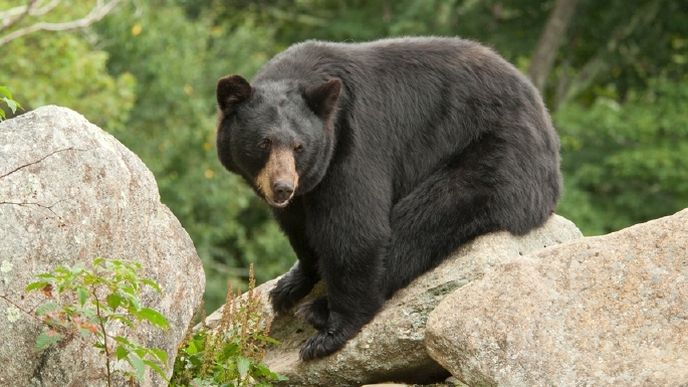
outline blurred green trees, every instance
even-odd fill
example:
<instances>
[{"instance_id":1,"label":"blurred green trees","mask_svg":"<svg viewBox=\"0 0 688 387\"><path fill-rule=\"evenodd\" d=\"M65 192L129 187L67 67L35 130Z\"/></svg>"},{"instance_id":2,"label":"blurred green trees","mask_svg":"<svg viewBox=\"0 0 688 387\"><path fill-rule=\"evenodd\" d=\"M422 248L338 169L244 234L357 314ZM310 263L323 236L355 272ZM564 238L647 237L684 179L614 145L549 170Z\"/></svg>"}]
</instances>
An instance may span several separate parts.
<instances>
[{"instance_id":1,"label":"blurred green trees","mask_svg":"<svg viewBox=\"0 0 688 387\"><path fill-rule=\"evenodd\" d=\"M192 237L203 260L208 278L207 301L209 311L223 300L226 277L242 282L249 262L255 262L259 283L287 269L295 257L271 218L268 209L239 178L224 171L217 160L214 145L215 117L214 86L217 78L233 72L249 77L271 56L295 42L311 38L344 41L357 41L404 35L456 35L481 41L495 48L524 72L533 72L535 51L555 53L551 67L544 66L542 91L561 136L566 191L557 212L574 220L586 234L604 233L688 207L688 0L601 1L589 0L401 0L393 1L289 0L259 1L233 0L122 1L108 16L88 29L54 32L39 31L0 46L0 84L6 84L27 110L49 102L72 107L114 135L143 159L157 177L163 201L172 209ZM86 14L96 1L78 0L49 14L54 21ZM544 29L557 7L569 7L574 10L562 31ZM3 27L3 12L24 2L0 0L0 39L9 31ZM12 28L30 25L28 18Z\"/></svg>"},{"instance_id":2,"label":"blurred green trees","mask_svg":"<svg viewBox=\"0 0 688 387\"><path fill-rule=\"evenodd\" d=\"M101 127L112 128L122 128L135 99L134 89L135 79L127 72L112 77L107 70L108 53L98 48L94 42L98 37L88 30L77 34L70 30L63 32L36 31L12 40L17 33L40 22L66 22L85 17L94 6L95 1L74 1L71 5L57 2L55 8L49 6L53 2L42 1L34 2L39 9L50 9L47 13L36 16L25 14L20 8L26 5L26 1L0 0L0 82L8 87L27 110L46 104L58 104L75 108Z\"/></svg>"}]
</instances>

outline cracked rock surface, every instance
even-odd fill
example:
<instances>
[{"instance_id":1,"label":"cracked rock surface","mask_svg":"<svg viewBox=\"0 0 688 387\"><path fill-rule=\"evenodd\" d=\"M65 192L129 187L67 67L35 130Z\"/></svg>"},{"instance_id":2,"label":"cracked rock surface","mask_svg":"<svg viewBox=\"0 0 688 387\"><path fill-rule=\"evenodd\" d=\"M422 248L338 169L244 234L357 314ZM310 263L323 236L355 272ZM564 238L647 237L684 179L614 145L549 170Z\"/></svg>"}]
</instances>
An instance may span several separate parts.
<instances>
[{"instance_id":1,"label":"cracked rock surface","mask_svg":"<svg viewBox=\"0 0 688 387\"><path fill-rule=\"evenodd\" d=\"M201 302L205 279L200 260L188 235L168 208L161 203L155 179L139 158L112 137L74 111L48 105L0 124L0 365L0 385L93 386L104 385L104 362L102 356L80 338L68 341L65 346L38 352L33 348L40 324L27 313L45 300L37 294L26 295L23 289L39 273L52 270L58 265L86 264L96 257L136 260L144 266L144 276L154 278L163 288L162 294L147 292L142 297L145 304L162 312L170 320L171 328L165 332L145 326L132 334L140 343L167 350L170 360L168 376L177 349L194 312ZM161 385L165 383L157 377L147 373L144 385ZM120 334L119 327L111 327L112 333Z\"/></svg>"},{"instance_id":2,"label":"cracked rock surface","mask_svg":"<svg viewBox=\"0 0 688 387\"><path fill-rule=\"evenodd\" d=\"M480 278L492 267L520 255L581 237L581 233L573 223L554 214L543 226L524 236L514 236L506 232L501 232L484 235L461 247L437 268L421 276L386 302L382 311L337 353L316 361L302 362L298 357L300 347L308 337L315 333L312 327L292 315L278 316L272 321L271 336L280 341L280 345L269 349L264 360L270 369L290 378L284 385L295 386L358 386L362 384L383 382L430 383L444 380L450 374L429 356L425 348L425 332L428 315L448 294ZM274 315L266 296L276 283L276 278L256 288L260 293L266 307L264 313L272 320ZM221 315L221 308L206 319L206 324L212 327L217 326ZM317 288L314 293L323 292Z\"/></svg>"},{"instance_id":3,"label":"cracked rock surface","mask_svg":"<svg viewBox=\"0 0 688 387\"><path fill-rule=\"evenodd\" d=\"M542 250L498 266L481 280L473 282L450 295L430 314L426 334L427 346L430 354L467 385L540 386L688 386L688 208L673 215L630 227L604 236L588 237Z\"/></svg>"}]
</instances>

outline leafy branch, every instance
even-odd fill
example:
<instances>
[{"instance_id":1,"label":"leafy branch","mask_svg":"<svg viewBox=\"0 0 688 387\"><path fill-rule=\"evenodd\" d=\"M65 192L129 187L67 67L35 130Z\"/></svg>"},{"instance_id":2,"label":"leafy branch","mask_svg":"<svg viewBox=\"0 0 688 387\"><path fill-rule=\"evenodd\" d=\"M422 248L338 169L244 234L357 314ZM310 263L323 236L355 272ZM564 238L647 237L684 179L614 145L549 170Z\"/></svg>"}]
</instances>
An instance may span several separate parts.
<instances>
[{"instance_id":1,"label":"leafy branch","mask_svg":"<svg viewBox=\"0 0 688 387\"><path fill-rule=\"evenodd\" d=\"M163 349L149 348L121 335L114 335L107 328L116 323L128 328L135 328L144 322L163 330L169 328L168 320L158 311L141 305L139 294L147 287L159 293L162 288L152 279L139 277L138 273L141 269L141 265L135 262L97 258L92 263L92 270L79 265L72 267L59 266L53 272L38 274L38 280L27 285L26 291L40 291L47 301L35 309L35 314L46 325L36 341L36 348L41 350L77 335L94 340L93 346L104 355L108 386L112 385L113 372L111 365L113 361L124 360L134 369L123 373L130 379L143 380L145 368L150 368L164 378L168 355Z\"/></svg>"}]
</instances>

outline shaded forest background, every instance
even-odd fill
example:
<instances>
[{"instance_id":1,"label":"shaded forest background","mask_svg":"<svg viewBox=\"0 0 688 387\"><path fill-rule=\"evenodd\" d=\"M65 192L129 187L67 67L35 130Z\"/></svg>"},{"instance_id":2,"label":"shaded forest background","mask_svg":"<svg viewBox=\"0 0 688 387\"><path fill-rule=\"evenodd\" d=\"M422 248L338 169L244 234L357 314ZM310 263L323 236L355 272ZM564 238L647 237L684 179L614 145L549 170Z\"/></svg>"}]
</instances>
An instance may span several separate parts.
<instances>
[{"instance_id":1,"label":"shaded forest background","mask_svg":"<svg viewBox=\"0 0 688 387\"><path fill-rule=\"evenodd\" d=\"M73 108L110 133L141 157L157 178L163 202L171 208L191 236L204 263L207 277L206 310L213 310L223 301L227 278L237 285L246 280L248 263L255 263L259 283L286 271L296 258L271 217L268 209L239 178L222 170L215 153L215 81L223 75L236 73L249 77L270 57L298 40L319 39L354 42L403 35L449 35L475 39L493 47L530 77L542 92L561 137L565 193L556 212L574 221L587 236L606 232L688 208L688 0L605 1L587 0L403 0L389 1L297 0L255 1L229 0L73 0L0 0L0 85L7 85L26 111L49 103Z\"/></svg>"}]
</instances>

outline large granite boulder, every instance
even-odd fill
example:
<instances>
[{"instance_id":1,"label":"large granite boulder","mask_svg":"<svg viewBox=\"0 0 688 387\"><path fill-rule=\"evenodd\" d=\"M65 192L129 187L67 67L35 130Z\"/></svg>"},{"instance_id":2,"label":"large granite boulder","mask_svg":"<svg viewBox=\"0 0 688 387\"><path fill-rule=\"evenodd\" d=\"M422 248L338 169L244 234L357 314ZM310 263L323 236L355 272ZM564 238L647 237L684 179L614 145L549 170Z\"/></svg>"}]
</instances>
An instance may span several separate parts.
<instances>
[{"instance_id":1,"label":"large granite boulder","mask_svg":"<svg viewBox=\"0 0 688 387\"><path fill-rule=\"evenodd\" d=\"M164 332L144 325L132 334L139 342L166 350L169 356L168 376L180 342L195 310L201 302L205 279L200 260L188 235L168 208L161 203L155 179L141 160L110 135L88 122L84 117L68 109L51 106L41 108L0 124L0 334L0 385L13 386L41 385L50 386L96 386L104 384L104 360L90 344L79 338L68 341L66 345L39 352L33 348L41 324L29 314L43 299L37 295L24 293L24 287L38 273L52 270L58 265L88 264L95 257L137 260L143 265L145 276L154 278L162 287L162 294L146 293L143 298L145 304L160 311L169 319L171 328ZM157 386L166 383L148 372L142 385ZM121 332L118 327L112 326L113 333Z\"/></svg>"},{"instance_id":2,"label":"large granite boulder","mask_svg":"<svg viewBox=\"0 0 688 387\"><path fill-rule=\"evenodd\" d=\"M441 381L449 374L426 353L424 342L427 316L447 294L480 278L492 267L511 258L539 249L581 237L580 231L570 221L555 215L544 225L525 236L514 236L506 232L494 233L480 237L462 247L437 268L418 278L406 288L401 290L385 304L384 309L354 338L339 352L320 360L305 362L299 361L298 352L304 341L315 332L309 325L292 316L280 316L272 321L271 336L280 341L280 345L267 351L265 362L272 370L288 377L290 386L358 386L362 384L392 381L425 383ZM273 280L257 288L263 298L267 319L274 318L266 296L277 281ZM221 310L208 317L206 323L212 327L217 326L221 314Z\"/></svg>"},{"instance_id":3,"label":"large granite boulder","mask_svg":"<svg viewBox=\"0 0 688 387\"><path fill-rule=\"evenodd\" d=\"M584 238L538 251L498 266L479 281L474 281L446 297L430 315L427 326L426 341L429 354L459 379L469 385L539 386L688 386L688 208L674 215L634 226L603 236Z\"/></svg>"}]
</instances>

